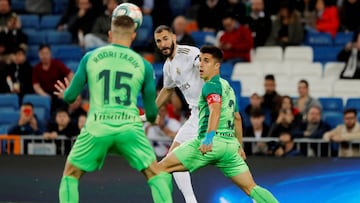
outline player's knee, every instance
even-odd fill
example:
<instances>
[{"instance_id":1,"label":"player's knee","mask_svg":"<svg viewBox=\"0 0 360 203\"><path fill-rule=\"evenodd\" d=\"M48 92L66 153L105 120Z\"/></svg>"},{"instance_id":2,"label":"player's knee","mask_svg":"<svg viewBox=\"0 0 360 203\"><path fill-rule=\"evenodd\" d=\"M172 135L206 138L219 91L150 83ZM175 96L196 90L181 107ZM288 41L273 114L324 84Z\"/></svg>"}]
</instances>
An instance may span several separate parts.
<instances>
[{"instance_id":1,"label":"player's knee","mask_svg":"<svg viewBox=\"0 0 360 203\"><path fill-rule=\"evenodd\" d=\"M63 174L65 176L71 176L78 179L81 177L84 172L79 169L70 163L68 161L65 166L65 168Z\"/></svg>"}]
</instances>

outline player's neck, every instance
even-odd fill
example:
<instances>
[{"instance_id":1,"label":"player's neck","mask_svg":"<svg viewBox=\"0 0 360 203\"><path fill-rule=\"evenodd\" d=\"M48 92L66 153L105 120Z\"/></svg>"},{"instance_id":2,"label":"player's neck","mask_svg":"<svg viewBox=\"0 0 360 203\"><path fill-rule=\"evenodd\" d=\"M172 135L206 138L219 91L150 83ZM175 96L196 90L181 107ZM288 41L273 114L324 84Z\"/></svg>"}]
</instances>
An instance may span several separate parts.
<instances>
[{"instance_id":1,"label":"player's neck","mask_svg":"<svg viewBox=\"0 0 360 203\"><path fill-rule=\"evenodd\" d=\"M123 46L130 47L131 46L131 42L133 41L121 39L113 39L112 42L113 44L117 44Z\"/></svg>"}]
</instances>

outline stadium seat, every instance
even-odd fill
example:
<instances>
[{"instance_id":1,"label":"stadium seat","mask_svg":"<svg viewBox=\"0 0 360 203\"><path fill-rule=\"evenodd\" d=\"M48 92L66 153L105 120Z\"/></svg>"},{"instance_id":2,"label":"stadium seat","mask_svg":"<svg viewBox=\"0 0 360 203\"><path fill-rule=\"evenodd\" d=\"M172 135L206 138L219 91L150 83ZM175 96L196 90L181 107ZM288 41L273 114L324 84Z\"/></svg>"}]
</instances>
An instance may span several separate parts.
<instances>
[{"instance_id":1,"label":"stadium seat","mask_svg":"<svg viewBox=\"0 0 360 203\"><path fill-rule=\"evenodd\" d=\"M153 33L153 20L151 15L144 15L142 25L138 28L136 38L132 45L134 47L146 47L151 42Z\"/></svg>"},{"instance_id":2,"label":"stadium seat","mask_svg":"<svg viewBox=\"0 0 360 203\"><path fill-rule=\"evenodd\" d=\"M23 32L27 35L28 39L28 44L29 46L36 45L44 44L46 41L45 35L44 32L33 29L24 29Z\"/></svg>"},{"instance_id":3,"label":"stadium seat","mask_svg":"<svg viewBox=\"0 0 360 203\"><path fill-rule=\"evenodd\" d=\"M295 63L289 64L290 70L290 75L296 77L302 77L304 78L309 77L313 77L322 78L322 64L317 62L315 63L308 63L304 62L306 63Z\"/></svg>"},{"instance_id":4,"label":"stadium seat","mask_svg":"<svg viewBox=\"0 0 360 203\"><path fill-rule=\"evenodd\" d=\"M348 98L346 102L345 108L352 108L356 109L359 114L360 114L360 98Z\"/></svg>"},{"instance_id":5,"label":"stadium seat","mask_svg":"<svg viewBox=\"0 0 360 203\"><path fill-rule=\"evenodd\" d=\"M191 5L191 0L169 0L169 4L171 12L173 16L184 15L185 15L187 11Z\"/></svg>"},{"instance_id":6,"label":"stadium seat","mask_svg":"<svg viewBox=\"0 0 360 203\"><path fill-rule=\"evenodd\" d=\"M242 88L241 91L242 96L250 96L255 90L259 90L263 89L263 78L259 78L258 76L244 76L246 77L242 77L239 81L240 81L242 85L241 88Z\"/></svg>"},{"instance_id":7,"label":"stadium seat","mask_svg":"<svg viewBox=\"0 0 360 203\"><path fill-rule=\"evenodd\" d=\"M0 111L15 111L19 110L19 98L17 94L0 94Z\"/></svg>"},{"instance_id":8,"label":"stadium seat","mask_svg":"<svg viewBox=\"0 0 360 203\"><path fill-rule=\"evenodd\" d=\"M42 30L55 30L57 29L57 25L59 21L61 16L59 15L44 15L46 16L42 16L40 22L39 28Z\"/></svg>"},{"instance_id":9,"label":"stadium seat","mask_svg":"<svg viewBox=\"0 0 360 203\"><path fill-rule=\"evenodd\" d=\"M83 55L83 51L80 46L74 45L53 45L52 47L51 45L52 53L53 57L63 61L73 60L76 61L80 61Z\"/></svg>"},{"instance_id":10,"label":"stadium seat","mask_svg":"<svg viewBox=\"0 0 360 203\"><path fill-rule=\"evenodd\" d=\"M229 81L231 80L231 78L233 70L233 64L231 63L224 62L221 64L220 73L221 77Z\"/></svg>"},{"instance_id":11,"label":"stadium seat","mask_svg":"<svg viewBox=\"0 0 360 203\"><path fill-rule=\"evenodd\" d=\"M38 58L38 52L39 46L37 45L30 45L32 46L28 46L28 49L26 53L27 60L31 61L34 60L38 60L39 56Z\"/></svg>"},{"instance_id":12,"label":"stadium seat","mask_svg":"<svg viewBox=\"0 0 360 203\"><path fill-rule=\"evenodd\" d=\"M233 72L231 78L233 80L241 80L241 78L248 76L256 76L260 78L263 76L263 69L264 63L249 63L245 62L243 63L236 63L233 68Z\"/></svg>"},{"instance_id":13,"label":"stadium seat","mask_svg":"<svg viewBox=\"0 0 360 203\"><path fill-rule=\"evenodd\" d=\"M11 9L17 13L21 13L25 11L25 0L11 0Z\"/></svg>"},{"instance_id":14,"label":"stadium seat","mask_svg":"<svg viewBox=\"0 0 360 203\"><path fill-rule=\"evenodd\" d=\"M343 48L340 46L315 46L313 47L314 55L314 62L320 62L324 64L328 63L326 62L337 61L337 56L340 51Z\"/></svg>"},{"instance_id":15,"label":"stadium seat","mask_svg":"<svg viewBox=\"0 0 360 203\"><path fill-rule=\"evenodd\" d=\"M345 64L344 62L328 62L324 65L323 76L324 78L336 80L337 79L339 79L341 73L344 68Z\"/></svg>"},{"instance_id":16,"label":"stadium seat","mask_svg":"<svg viewBox=\"0 0 360 203\"><path fill-rule=\"evenodd\" d=\"M332 34L326 33L319 33L309 32L305 37L304 43L306 44L304 45L315 46L332 46L333 44L333 39L331 35Z\"/></svg>"},{"instance_id":17,"label":"stadium seat","mask_svg":"<svg viewBox=\"0 0 360 203\"><path fill-rule=\"evenodd\" d=\"M79 63L79 61L69 60L68 61L64 61L64 63L71 71L75 73L77 70Z\"/></svg>"},{"instance_id":18,"label":"stadium seat","mask_svg":"<svg viewBox=\"0 0 360 203\"><path fill-rule=\"evenodd\" d=\"M267 61L276 62L282 62L283 60L283 51L282 47L278 46L264 46L262 47L257 47L255 51L251 61L254 62L269 62Z\"/></svg>"},{"instance_id":19,"label":"stadium seat","mask_svg":"<svg viewBox=\"0 0 360 203\"><path fill-rule=\"evenodd\" d=\"M19 111L3 111L5 112L0 112L0 126L6 127L4 128L10 127L18 122L20 114L19 115Z\"/></svg>"},{"instance_id":20,"label":"stadium seat","mask_svg":"<svg viewBox=\"0 0 360 203\"><path fill-rule=\"evenodd\" d=\"M35 114L40 121L44 122L50 118L51 104L51 98L46 96L42 96L35 94L25 94L23 98L23 103L29 102L33 104Z\"/></svg>"},{"instance_id":21,"label":"stadium seat","mask_svg":"<svg viewBox=\"0 0 360 203\"><path fill-rule=\"evenodd\" d=\"M58 45L71 44L72 42L72 37L70 32L65 31L49 30L45 30L44 32L46 43L52 45Z\"/></svg>"},{"instance_id":22,"label":"stadium seat","mask_svg":"<svg viewBox=\"0 0 360 203\"><path fill-rule=\"evenodd\" d=\"M319 100L320 104L321 103L323 111L326 112L338 112L342 113L344 105L343 103L343 99L339 97L320 97Z\"/></svg>"},{"instance_id":23,"label":"stadium seat","mask_svg":"<svg viewBox=\"0 0 360 203\"><path fill-rule=\"evenodd\" d=\"M262 66L264 76L265 75L268 74L272 74L275 76L275 80L276 79L283 76L288 77L290 74L290 68L291 64L287 63L272 62L268 62L266 63L265 63L263 67Z\"/></svg>"},{"instance_id":24,"label":"stadium seat","mask_svg":"<svg viewBox=\"0 0 360 203\"><path fill-rule=\"evenodd\" d=\"M345 46L345 45L353 40L353 37L354 33L352 32L338 32L335 37L334 40L334 45L337 46Z\"/></svg>"},{"instance_id":25,"label":"stadium seat","mask_svg":"<svg viewBox=\"0 0 360 203\"><path fill-rule=\"evenodd\" d=\"M313 62L314 55L313 50L310 46L287 46L284 51L284 55L283 60L286 62L291 62L295 61L306 62L310 63Z\"/></svg>"},{"instance_id":26,"label":"stadium seat","mask_svg":"<svg viewBox=\"0 0 360 203\"><path fill-rule=\"evenodd\" d=\"M238 100L241 95L241 82L239 81L230 81L232 80L228 81L230 85L233 89L237 98Z\"/></svg>"},{"instance_id":27,"label":"stadium seat","mask_svg":"<svg viewBox=\"0 0 360 203\"><path fill-rule=\"evenodd\" d=\"M69 0L53 0L52 3L52 13L55 14L62 14L65 10L67 6Z\"/></svg>"},{"instance_id":28,"label":"stadium seat","mask_svg":"<svg viewBox=\"0 0 360 203\"><path fill-rule=\"evenodd\" d=\"M40 20L38 15L32 14L22 14L20 15L19 15L21 23L22 29L30 28L33 29L37 29L39 28Z\"/></svg>"},{"instance_id":29,"label":"stadium seat","mask_svg":"<svg viewBox=\"0 0 360 203\"><path fill-rule=\"evenodd\" d=\"M323 112L322 117L322 118L325 123L329 124L331 128L335 128L338 125L343 123L343 113L341 112Z\"/></svg>"},{"instance_id":30,"label":"stadium seat","mask_svg":"<svg viewBox=\"0 0 360 203\"><path fill-rule=\"evenodd\" d=\"M333 92L333 96L338 97L342 97L345 102L349 98L351 98L357 95L360 95L360 89L357 87L360 87L360 81L356 80L352 80L341 79L334 81Z\"/></svg>"},{"instance_id":31,"label":"stadium seat","mask_svg":"<svg viewBox=\"0 0 360 203\"><path fill-rule=\"evenodd\" d=\"M196 31L191 33L190 34L193 39L194 39L195 43L196 46L199 47L204 46L202 45L214 44L214 43L216 40L216 36L214 32L213 32Z\"/></svg>"}]
</instances>

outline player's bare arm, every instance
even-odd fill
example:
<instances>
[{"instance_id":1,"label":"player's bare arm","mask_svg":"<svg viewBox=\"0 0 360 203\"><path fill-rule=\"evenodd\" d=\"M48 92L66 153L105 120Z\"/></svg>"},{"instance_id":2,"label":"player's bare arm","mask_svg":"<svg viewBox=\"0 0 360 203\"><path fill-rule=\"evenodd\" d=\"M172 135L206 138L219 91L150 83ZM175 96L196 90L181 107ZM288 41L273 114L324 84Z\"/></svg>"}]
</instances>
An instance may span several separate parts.
<instances>
[{"instance_id":1,"label":"player's bare arm","mask_svg":"<svg viewBox=\"0 0 360 203\"><path fill-rule=\"evenodd\" d=\"M208 127L206 136L202 142L202 143L199 149L202 153L203 154L204 154L212 150L212 139L215 135L217 130L220 118L221 110L221 103L219 102L213 102L209 104L209 109L210 113L209 118Z\"/></svg>"},{"instance_id":2,"label":"player's bare arm","mask_svg":"<svg viewBox=\"0 0 360 203\"><path fill-rule=\"evenodd\" d=\"M235 112L234 115L234 122L235 130L235 134L241 146L239 149L239 153L244 160L246 159L246 155L243 148L243 142L242 137L243 139L243 133L242 120L241 116L239 112Z\"/></svg>"}]
</instances>

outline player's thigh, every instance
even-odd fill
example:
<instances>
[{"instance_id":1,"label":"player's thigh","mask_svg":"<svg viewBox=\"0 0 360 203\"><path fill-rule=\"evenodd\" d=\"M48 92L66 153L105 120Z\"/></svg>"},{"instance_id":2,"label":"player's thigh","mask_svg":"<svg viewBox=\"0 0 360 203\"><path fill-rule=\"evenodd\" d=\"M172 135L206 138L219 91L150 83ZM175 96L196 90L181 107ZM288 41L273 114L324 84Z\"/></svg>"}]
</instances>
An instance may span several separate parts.
<instances>
[{"instance_id":1,"label":"player's thigh","mask_svg":"<svg viewBox=\"0 0 360 203\"><path fill-rule=\"evenodd\" d=\"M244 172L232 177L229 178L240 188L248 195L250 194L252 188L256 186L256 183L255 183L251 173L248 169L247 171Z\"/></svg>"},{"instance_id":2,"label":"player's thigh","mask_svg":"<svg viewBox=\"0 0 360 203\"><path fill-rule=\"evenodd\" d=\"M136 170L141 171L149 167L156 159L155 153L150 142L147 138L141 125L132 125L122 129L121 133L117 134L115 140L115 144L111 151L116 153L122 156L127 160L131 167L135 168Z\"/></svg>"},{"instance_id":3,"label":"player's thigh","mask_svg":"<svg viewBox=\"0 0 360 203\"><path fill-rule=\"evenodd\" d=\"M197 115L191 115L188 120L184 123L177 133L174 139L174 143L175 142L181 143L180 144L197 137L198 133L198 120Z\"/></svg>"},{"instance_id":4,"label":"player's thigh","mask_svg":"<svg viewBox=\"0 0 360 203\"><path fill-rule=\"evenodd\" d=\"M213 158L209 158L207 155L203 156L199 149L200 144L200 140L198 138L194 138L180 145L179 147L175 148L173 152L172 152L185 168L191 172L192 172L211 163L212 159Z\"/></svg>"},{"instance_id":5,"label":"player's thigh","mask_svg":"<svg viewBox=\"0 0 360 203\"><path fill-rule=\"evenodd\" d=\"M101 168L103 164L107 154L108 150L112 144L112 136L108 136L98 137L92 135L84 128L81 132L77 138L73 147L72 148L70 153L68 157L68 161L75 166L81 170L88 172L90 172Z\"/></svg>"},{"instance_id":6,"label":"player's thigh","mask_svg":"<svg viewBox=\"0 0 360 203\"><path fill-rule=\"evenodd\" d=\"M238 153L239 145L238 143L234 143L218 142L217 144L216 140L213 145L213 151L217 151L218 153L223 155L217 160L217 161L215 165L219 168L226 177L233 177L237 175L245 172L249 170L249 169L246 163Z\"/></svg>"}]
</instances>

